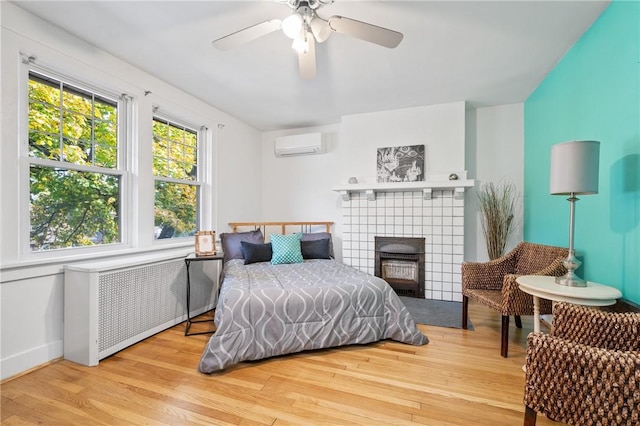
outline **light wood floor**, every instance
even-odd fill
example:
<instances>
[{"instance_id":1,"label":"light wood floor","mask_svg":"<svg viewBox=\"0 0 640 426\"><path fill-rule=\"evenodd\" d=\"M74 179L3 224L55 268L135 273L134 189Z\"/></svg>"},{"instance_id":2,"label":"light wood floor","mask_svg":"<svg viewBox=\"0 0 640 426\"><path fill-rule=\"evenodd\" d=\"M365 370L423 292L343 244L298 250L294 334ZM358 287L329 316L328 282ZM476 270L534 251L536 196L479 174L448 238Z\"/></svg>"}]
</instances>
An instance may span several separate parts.
<instances>
[{"instance_id":1,"label":"light wood floor","mask_svg":"<svg viewBox=\"0 0 640 426\"><path fill-rule=\"evenodd\" d=\"M67 361L60 361L3 383L1 387L1 421L3 425L45 424L75 425L130 424L168 425L211 424L302 425L379 425L402 424L440 425L521 425L523 420L523 371L526 335L533 329L532 318L523 316L523 330L512 328L508 359L499 356L500 320L498 314L471 302L469 315L476 331L426 326L419 326L431 340L428 345L417 347L387 341L368 345L317 351L240 364L220 373L205 375L197 371L198 362L208 335L184 337L184 323L169 329L104 360L96 367L86 367ZM542 416L538 416L538 426L555 424Z\"/></svg>"}]
</instances>

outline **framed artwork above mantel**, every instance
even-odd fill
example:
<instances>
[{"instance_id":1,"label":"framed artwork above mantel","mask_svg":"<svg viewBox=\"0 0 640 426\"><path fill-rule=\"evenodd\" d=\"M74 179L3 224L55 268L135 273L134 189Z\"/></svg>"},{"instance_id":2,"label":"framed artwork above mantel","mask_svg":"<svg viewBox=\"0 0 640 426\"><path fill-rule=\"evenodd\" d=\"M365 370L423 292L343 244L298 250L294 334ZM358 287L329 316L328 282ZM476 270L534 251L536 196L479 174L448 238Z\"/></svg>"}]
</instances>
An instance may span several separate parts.
<instances>
[{"instance_id":1,"label":"framed artwork above mantel","mask_svg":"<svg viewBox=\"0 0 640 426\"><path fill-rule=\"evenodd\" d=\"M425 145L411 145L405 146L377 148L377 183L398 182L417 182L425 180Z\"/></svg>"}]
</instances>

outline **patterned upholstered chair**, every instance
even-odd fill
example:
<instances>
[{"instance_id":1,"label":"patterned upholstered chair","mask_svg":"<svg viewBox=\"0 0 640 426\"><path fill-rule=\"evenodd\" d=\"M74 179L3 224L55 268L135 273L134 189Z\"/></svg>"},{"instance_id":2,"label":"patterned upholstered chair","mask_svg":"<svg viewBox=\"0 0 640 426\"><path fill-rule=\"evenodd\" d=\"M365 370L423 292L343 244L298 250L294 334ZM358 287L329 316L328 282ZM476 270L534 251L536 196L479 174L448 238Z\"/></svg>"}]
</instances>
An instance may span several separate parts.
<instances>
[{"instance_id":1,"label":"patterned upholstered chair","mask_svg":"<svg viewBox=\"0 0 640 426\"><path fill-rule=\"evenodd\" d=\"M554 308L553 327L550 334L531 333L527 339L526 373L524 393L525 414L524 426L535 425L537 412L553 420L579 425L640 425L640 313L615 313L564 303L557 303Z\"/></svg>"},{"instance_id":2,"label":"patterned upholstered chair","mask_svg":"<svg viewBox=\"0 0 640 426\"><path fill-rule=\"evenodd\" d=\"M562 264L568 253L568 249L526 242L521 242L508 253L499 258L484 263L474 262L464 262L461 267L462 273L462 293L463 297L462 316L462 328L467 329L468 307L468 299L471 298L502 314L501 347L501 356L507 357L508 351L509 317L514 315L517 328L522 328L520 316L525 315L533 315L533 297L519 289L516 278L521 275L540 275L559 276L565 274L566 270ZM551 313L552 306L549 300L540 299L540 314L547 314Z\"/></svg>"}]
</instances>

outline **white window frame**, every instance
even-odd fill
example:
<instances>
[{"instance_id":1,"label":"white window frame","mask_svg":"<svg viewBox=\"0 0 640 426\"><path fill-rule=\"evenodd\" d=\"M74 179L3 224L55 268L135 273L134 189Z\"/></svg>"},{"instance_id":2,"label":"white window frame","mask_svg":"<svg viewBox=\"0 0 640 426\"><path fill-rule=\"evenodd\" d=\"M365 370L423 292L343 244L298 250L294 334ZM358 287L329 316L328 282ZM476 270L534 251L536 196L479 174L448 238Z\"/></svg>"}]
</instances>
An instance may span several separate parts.
<instances>
[{"instance_id":1,"label":"white window frame","mask_svg":"<svg viewBox=\"0 0 640 426\"><path fill-rule=\"evenodd\" d=\"M130 203L132 190L131 185L131 175L130 146L133 98L117 90L101 87L93 83L72 77L67 74L30 61L22 62L20 71L19 86L19 99L21 103L19 110L20 175L19 180L20 208L20 260L32 260L78 256L93 253L97 254L121 250L131 246L131 208ZM58 167L85 172L100 173L120 177L119 211L120 242L101 245L63 248L35 252L30 250L30 166ZM116 102L118 113L118 142L117 167L112 169L44 159L29 156L29 84L31 72L45 76Z\"/></svg>"},{"instance_id":2,"label":"white window frame","mask_svg":"<svg viewBox=\"0 0 640 426\"><path fill-rule=\"evenodd\" d=\"M209 198L206 193L207 181L207 177L206 168L208 163L205 159L205 155L206 151L205 146L208 139L208 131L207 126L195 124L190 121L172 113L163 111L159 106L154 106L152 117L152 137L156 137L153 133L153 120L165 121L176 126L183 127L196 132L197 136L197 159L196 163L197 171L197 175L195 180L178 179L164 176L159 176L153 175L153 168L150 172L153 180L153 188L155 189L156 181L162 181L171 183L193 185L197 187L197 198L195 231L200 230L205 214L208 210L205 206ZM159 239L153 238L153 245L172 245L188 243L193 243L194 236L186 236L173 238ZM151 220L155 222L155 196L153 202L152 216ZM153 147L151 155L154 159Z\"/></svg>"}]
</instances>

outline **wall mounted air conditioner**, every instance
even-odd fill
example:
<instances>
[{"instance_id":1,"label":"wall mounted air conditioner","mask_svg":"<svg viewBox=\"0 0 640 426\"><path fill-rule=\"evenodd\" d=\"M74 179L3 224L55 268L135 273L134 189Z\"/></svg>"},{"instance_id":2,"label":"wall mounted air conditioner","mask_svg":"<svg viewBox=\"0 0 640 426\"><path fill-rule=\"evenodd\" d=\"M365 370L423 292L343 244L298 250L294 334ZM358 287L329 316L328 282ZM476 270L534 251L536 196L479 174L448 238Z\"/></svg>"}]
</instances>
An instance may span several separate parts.
<instances>
[{"instance_id":1,"label":"wall mounted air conditioner","mask_svg":"<svg viewBox=\"0 0 640 426\"><path fill-rule=\"evenodd\" d=\"M276 138L274 142L274 152L277 157L294 156L298 155L315 154L323 152L323 133L309 133L307 134L303 134L284 136Z\"/></svg>"}]
</instances>

